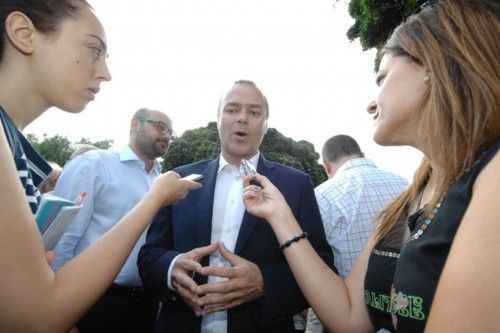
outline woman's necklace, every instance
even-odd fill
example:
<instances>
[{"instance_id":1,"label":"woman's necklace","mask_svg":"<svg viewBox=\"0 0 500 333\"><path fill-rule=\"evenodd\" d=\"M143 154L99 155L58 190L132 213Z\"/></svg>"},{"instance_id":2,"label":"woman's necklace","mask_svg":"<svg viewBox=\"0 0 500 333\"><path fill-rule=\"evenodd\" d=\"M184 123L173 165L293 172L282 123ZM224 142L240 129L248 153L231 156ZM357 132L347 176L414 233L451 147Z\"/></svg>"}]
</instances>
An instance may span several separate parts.
<instances>
[{"instance_id":1,"label":"woman's necklace","mask_svg":"<svg viewBox=\"0 0 500 333\"><path fill-rule=\"evenodd\" d=\"M442 195L420 225L419 229L405 241L403 247L405 247L411 242L420 238L431 224L441 205L444 197L447 191L446 189ZM473 162L472 166L467 168L458 176L455 179L450 185L454 183L461 177L465 174L469 172L472 168L480 162L481 157Z\"/></svg>"},{"instance_id":2,"label":"woman's necklace","mask_svg":"<svg viewBox=\"0 0 500 333\"><path fill-rule=\"evenodd\" d=\"M444 195L443 194L420 225L419 229L404 242L404 246L402 247L406 247L406 245L412 241L417 240L425 231L431 224L442 203L442 201L444 197Z\"/></svg>"}]
</instances>

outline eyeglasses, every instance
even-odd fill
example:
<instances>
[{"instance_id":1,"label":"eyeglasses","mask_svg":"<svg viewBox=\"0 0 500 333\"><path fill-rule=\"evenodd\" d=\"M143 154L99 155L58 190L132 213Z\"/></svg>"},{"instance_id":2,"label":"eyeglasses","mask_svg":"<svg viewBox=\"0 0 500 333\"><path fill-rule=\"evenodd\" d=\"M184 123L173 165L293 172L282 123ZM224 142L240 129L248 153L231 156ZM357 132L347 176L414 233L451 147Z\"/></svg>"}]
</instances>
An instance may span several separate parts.
<instances>
[{"instance_id":1,"label":"eyeglasses","mask_svg":"<svg viewBox=\"0 0 500 333\"><path fill-rule=\"evenodd\" d=\"M163 122L158 120L146 119L137 119L142 123L146 122L152 124L161 134L165 135L168 133L172 138L174 135L173 129L168 126L167 124Z\"/></svg>"},{"instance_id":2,"label":"eyeglasses","mask_svg":"<svg viewBox=\"0 0 500 333\"><path fill-rule=\"evenodd\" d=\"M407 14L406 19L413 15L420 13L423 9L434 4L434 0L427 0L422 2L421 3L421 4L416 6L415 10L408 15Z\"/></svg>"},{"instance_id":3,"label":"eyeglasses","mask_svg":"<svg viewBox=\"0 0 500 333\"><path fill-rule=\"evenodd\" d=\"M426 0L428 1L424 1L419 7L420 12L422 10L426 7L431 5L435 2L432 0Z\"/></svg>"}]
</instances>

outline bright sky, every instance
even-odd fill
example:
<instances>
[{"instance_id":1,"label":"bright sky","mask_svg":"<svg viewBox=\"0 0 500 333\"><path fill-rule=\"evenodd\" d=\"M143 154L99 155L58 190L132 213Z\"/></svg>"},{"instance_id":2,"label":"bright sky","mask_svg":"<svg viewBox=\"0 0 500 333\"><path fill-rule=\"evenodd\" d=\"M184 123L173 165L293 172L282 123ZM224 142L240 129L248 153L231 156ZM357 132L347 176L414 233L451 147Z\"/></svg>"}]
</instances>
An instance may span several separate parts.
<instances>
[{"instance_id":1,"label":"bright sky","mask_svg":"<svg viewBox=\"0 0 500 333\"><path fill-rule=\"evenodd\" d=\"M94 140L113 139L116 147L127 144L130 118L138 108L146 107L164 111L172 118L174 130L178 135L189 129L206 126L210 121L216 121L218 98L237 78L254 80L266 95L270 104L269 126L296 140L306 140L313 143L319 154L325 140L336 134L348 134L356 139L368 158L372 159L381 167L400 174L410 179L422 155L411 147L380 147L372 141L373 128L372 119L366 112L366 106L376 95L373 67L374 51L363 52L358 42L349 43L345 33L352 23L345 3L332 0L175 0L107 1L90 0L107 33L109 56L108 63L113 79L108 83L103 83L95 101L89 104L84 112L76 115L50 110L26 128L25 133L63 135L74 141L84 137Z\"/></svg>"}]
</instances>

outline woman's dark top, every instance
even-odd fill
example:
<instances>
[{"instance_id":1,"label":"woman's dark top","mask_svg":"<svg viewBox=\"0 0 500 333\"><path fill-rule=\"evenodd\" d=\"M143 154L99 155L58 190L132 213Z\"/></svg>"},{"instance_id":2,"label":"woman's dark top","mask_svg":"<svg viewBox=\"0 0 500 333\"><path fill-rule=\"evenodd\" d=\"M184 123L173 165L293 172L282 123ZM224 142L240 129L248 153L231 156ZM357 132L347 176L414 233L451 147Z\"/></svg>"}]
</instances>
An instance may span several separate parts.
<instances>
[{"instance_id":1,"label":"woman's dark top","mask_svg":"<svg viewBox=\"0 0 500 333\"><path fill-rule=\"evenodd\" d=\"M375 246L370 256L365 281L365 300L376 328L385 328L393 332L423 332L429 313L438 281L449 252L453 239L471 199L474 182L481 171L497 153L500 146L499 138L481 156L472 168L468 170L450 186L432 220L427 226L419 238L409 242L406 246L402 246L408 225L412 226L411 235L421 230L426 218L421 210L409 217L408 223L401 223L386 237Z\"/></svg>"},{"instance_id":2,"label":"woman's dark top","mask_svg":"<svg viewBox=\"0 0 500 333\"><path fill-rule=\"evenodd\" d=\"M0 105L0 119L9 145L12 152L17 171L28 202L33 213L35 215L40 199L40 194L37 187L47 176L52 170L50 166L35 150L28 141L17 128L12 120Z\"/></svg>"}]
</instances>

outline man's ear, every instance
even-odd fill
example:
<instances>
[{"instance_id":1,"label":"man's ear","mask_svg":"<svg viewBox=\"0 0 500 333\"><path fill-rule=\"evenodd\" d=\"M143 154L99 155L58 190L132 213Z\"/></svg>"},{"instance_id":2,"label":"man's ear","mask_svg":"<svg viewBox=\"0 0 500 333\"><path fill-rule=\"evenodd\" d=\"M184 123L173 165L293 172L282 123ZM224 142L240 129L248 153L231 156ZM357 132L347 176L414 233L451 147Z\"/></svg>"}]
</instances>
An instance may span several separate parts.
<instances>
[{"instance_id":1,"label":"man's ear","mask_svg":"<svg viewBox=\"0 0 500 333\"><path fill-rule=\"evenodd\" d=\"M220 122L221 122L220 120L221 112L219 107L219 110L217 114L217 130L220 131Z\"/></svg>"},{"instance_id":2,"label":"man's ear","mask_svg":"<svg viewBox=\"0 0 500 333\"><path fill-rule=\"evenodd\" d=\"M140 121L136 118L132 118L130 126L130 130L134 132L137 132L140 126Z\"/></svg>"},{"instance_id":3,"label":"man's ear","mask_svg":"<svg viewBox=\"0 0 500 333\"><path fill-rule=\"evenodd\" d=\"M21 52L25 54L32 54L35 48L34 37L34 33L37 31L31 20L23 13L18 11L14 11L9 14L6 19L5 22L6 35L12 45L16 48Z\"/></svg>"},{"instance_id":4,"label":"man's ear","mask_svg":"<svg viewBox=\"0 0 500 333\"><path fill-rule=\"evenodd\" d=\"M323 160L323 165L325 172L329 177L331 172L332 171L332 167L330 163L327 161Z\"/></svg>"}]
</instances>

